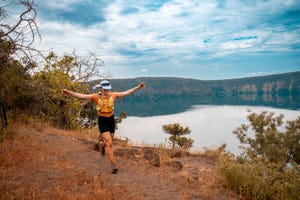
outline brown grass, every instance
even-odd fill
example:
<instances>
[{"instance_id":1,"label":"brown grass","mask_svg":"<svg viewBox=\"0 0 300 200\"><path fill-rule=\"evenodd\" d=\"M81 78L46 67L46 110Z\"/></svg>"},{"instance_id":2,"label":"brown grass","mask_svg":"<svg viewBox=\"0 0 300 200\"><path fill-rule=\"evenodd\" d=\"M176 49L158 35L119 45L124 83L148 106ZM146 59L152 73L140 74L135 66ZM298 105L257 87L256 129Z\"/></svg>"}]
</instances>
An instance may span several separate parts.
<instances>
[{"instance_id":1,"label":"brown grass","mask_svg":"<svg viewBox=\"0 0 300 200\"><path fill-rule=\"evenodd\" d=\"M90 146L98 140L98 129L90 129L83 131L68 131L56 129L50 126L45 125L35 124L35 126L18 125L13 131L10 131L9 137L6 136L0 144L0 199L109 199L146 199L166 199L165 196L170 196L173 200L178 199L182 200L199 199L238 199L234 193L223 188L215 168L215 159L211 156L197 154L176 154L177 152L165 148L143 147L135 147L131 146L125 141L117 140L115 149L119 154L116 159L123 162L124 166L123 174L114 177L120 181L112 181L104 172L101 174L90 173L91 168L98 169L92 161L85 165L78 165L78 158L74 156L74 152L70 153L70 148L63 148L62 145L66 145L63 140L67 138L67 141L72 140L79 153L86 153L86 151L91 151ZM140 153L151 148L155 154L157 154L161 162L161 167L158 168L151 165ZM183 163L183 168L179 170L169 166L168 162L177 161ZM160 184L162 188L154 187L152 192L154 196L145 195L143 191L149 191L151 187ZM181 196L169 194L168 191L181 191ZM135 177L134 171L137 176L145 176L145 180L140 181L140 177ZM79 141L83 141L83 145L76 146ZM106 159L102 158L101 162L105 160L103 164L105 169ZM50 135L54 137L45 137Z\"/></svg>"},{"instance_id":2,"label":"brown grass","mask_svg":"<svg viewBox=\"0 0 300 200\"><path fill-rule=\"evenodd\" d=\"M71 160L58 159L53 162L49 162L46 158L50 155L56 154L55 150L46 147L29 134L27 135L19 134L15 134L11 137L5 137L0 144L0 162L1 166L0 171L0 199L85 199L132 199L132 197L123 195L124 191L116 186L111 187L105 183L100 176L96 176L92 177L85 173L85 170L79 171L74 167L74 162ZM46 127L43 131L57 132L55 133L74 137L90 139L90 136L86 137L85 133L79 132L72 132L72 133L51 128L52 127ZM28 129L28 127L19 126L18 129ZM29 130L34 131L33 129L29 128ZM35 176L35 180L31 179ZM42 174L39 176L36 174Z\"/></svg>"}]
</instances>

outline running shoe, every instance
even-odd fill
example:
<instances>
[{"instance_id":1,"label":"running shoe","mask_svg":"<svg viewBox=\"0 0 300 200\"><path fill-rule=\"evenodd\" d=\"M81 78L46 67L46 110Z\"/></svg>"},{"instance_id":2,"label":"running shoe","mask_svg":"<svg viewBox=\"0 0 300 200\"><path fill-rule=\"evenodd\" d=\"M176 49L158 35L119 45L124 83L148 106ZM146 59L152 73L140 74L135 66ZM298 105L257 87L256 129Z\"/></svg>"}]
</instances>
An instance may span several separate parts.
<instances>
[{"instance_id":1,"label":"running shoe","mask_svg":"<svg viewBox=\"0 0 300 200\"><path fill-rule=\"evenodd\" d=\"M117 174L118 172L118 168L117 170L116 164L112 164L111 171L112 174Z\"/></svg>"}]
</instances>

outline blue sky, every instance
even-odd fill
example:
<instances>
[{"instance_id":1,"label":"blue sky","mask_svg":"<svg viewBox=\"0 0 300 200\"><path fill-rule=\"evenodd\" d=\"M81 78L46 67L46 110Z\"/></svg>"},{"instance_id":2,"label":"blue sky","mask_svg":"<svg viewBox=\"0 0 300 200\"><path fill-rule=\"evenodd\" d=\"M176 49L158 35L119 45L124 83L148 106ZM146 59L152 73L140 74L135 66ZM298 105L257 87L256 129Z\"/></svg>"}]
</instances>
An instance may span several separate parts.
<instances>
[{"instance_id":1,"label":"blue sky","mask_svg":"<svg viewBox=\"0 0 300 200\"><path fill-rule=\"evenodd\" d=\"M37 20L43 40L36 45L42 49L51 49L59 55L70 53L74 50L80 55L87 55L89 51L94 53L99 57L104 60L106 68L114 78L151 77L161 76L166 77L181 77L208 80L235 78L282 73L300 70L300 0L227 0L140 0L53 0L49 1L41 0L35 0L38 16Z\"/></svg>"}]
</instances>

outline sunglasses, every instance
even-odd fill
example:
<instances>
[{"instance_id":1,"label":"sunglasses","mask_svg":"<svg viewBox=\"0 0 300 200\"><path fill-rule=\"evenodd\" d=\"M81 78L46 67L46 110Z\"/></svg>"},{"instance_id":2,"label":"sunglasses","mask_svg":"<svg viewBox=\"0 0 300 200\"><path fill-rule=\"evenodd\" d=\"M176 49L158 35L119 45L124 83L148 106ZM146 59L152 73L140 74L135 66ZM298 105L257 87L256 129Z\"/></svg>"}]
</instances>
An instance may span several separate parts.
<instances>
[{"instance_id":1,"label":"sunglasses","mask_svg":"<svg viewBox=\"0 0 300 200\"><path fill-rule=\"evenodd\" d=\"M109 86L110 86L110 83L105 83L101 84L102 87Z\"/></svg>"}]
</instances>

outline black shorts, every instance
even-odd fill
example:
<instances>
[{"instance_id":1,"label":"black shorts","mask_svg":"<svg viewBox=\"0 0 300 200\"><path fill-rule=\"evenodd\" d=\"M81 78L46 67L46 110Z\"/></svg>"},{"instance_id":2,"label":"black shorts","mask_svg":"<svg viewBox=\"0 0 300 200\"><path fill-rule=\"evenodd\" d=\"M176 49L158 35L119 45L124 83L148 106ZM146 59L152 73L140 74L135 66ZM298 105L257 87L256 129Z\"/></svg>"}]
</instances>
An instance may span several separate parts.
<instances>
[{"instance_id":1,"label":"black shorts","mask_svg":"<svg viewBox=\"0 0 300 200\"><path fill-rule=\"evenodd\" d=\"M114 115L110 117L106 117L98 116L98 127L101 134L105 132L115 133L115 122Z\"/></svg>"}]
</instances>

